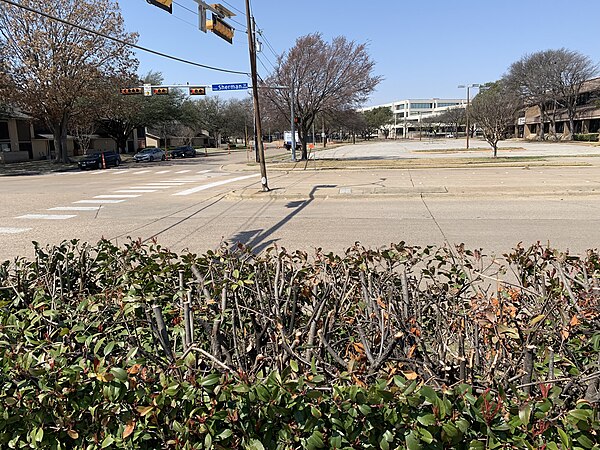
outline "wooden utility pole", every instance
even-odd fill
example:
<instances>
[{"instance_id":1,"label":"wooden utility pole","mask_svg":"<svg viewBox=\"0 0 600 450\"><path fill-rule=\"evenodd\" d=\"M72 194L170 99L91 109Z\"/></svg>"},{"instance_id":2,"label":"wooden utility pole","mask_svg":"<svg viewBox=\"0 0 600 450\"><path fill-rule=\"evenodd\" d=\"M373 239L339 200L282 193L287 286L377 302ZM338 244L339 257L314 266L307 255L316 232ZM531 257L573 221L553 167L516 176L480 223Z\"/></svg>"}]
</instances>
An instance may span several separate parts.
<instances>
[{"instance_id":1,"label":"wooden utility pole","mask_svg":"<svg viewBox=\"0 0 600 450\"><path fill-rule=\"evenodd\" d=\"M262 128L259 103L258 88L258 80L256 62L255 29L251 15L249 0L246 0L247 31L248 37L250 61L252 82L253 98L255 121L257 140L257 146L261 175L261 181L263 193L269 191L266 169L266 165L264 153L264 148L262 136Z\"/></svg>"}]
</instances>

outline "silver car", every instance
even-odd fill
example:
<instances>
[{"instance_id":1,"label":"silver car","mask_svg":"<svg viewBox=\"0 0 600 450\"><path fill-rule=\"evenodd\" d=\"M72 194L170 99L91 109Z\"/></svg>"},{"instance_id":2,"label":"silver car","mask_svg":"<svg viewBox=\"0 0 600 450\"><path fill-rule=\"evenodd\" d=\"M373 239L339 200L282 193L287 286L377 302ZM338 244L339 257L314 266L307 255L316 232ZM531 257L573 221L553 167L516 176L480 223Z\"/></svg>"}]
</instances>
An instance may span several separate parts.
<instances>
[{"instance_id":1,"label":"silver car","mask_svg":"<svg viewBox=\"0 0 600 450\"><path fill-rule=\"evenodd\" d=\"M156 147L149 147L142 150L136 154L133 158L135 162L150 161L150 162L154 161L158 161L165 160L166 156L165 152L161 149Z\"/></svg>"}]
</instances>

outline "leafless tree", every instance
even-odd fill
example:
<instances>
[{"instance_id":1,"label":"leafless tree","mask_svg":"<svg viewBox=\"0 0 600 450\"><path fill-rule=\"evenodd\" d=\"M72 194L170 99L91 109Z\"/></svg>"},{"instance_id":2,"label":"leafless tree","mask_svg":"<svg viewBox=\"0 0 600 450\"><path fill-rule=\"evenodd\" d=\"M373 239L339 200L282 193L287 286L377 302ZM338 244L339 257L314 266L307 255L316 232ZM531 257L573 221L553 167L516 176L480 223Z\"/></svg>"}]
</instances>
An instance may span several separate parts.
<instances>
[{"instance_id":1,"label":"leafless tree","mask_svg":"<svg viewBox=\"0 0 600 450\"><path fill-rule=\"evenodd\" d=\"M358 44L341 36L333 39L331 43L325 42L320 34L316 33L298 38L294 47L279 58L275 72L265 80L265 86L285 86L294 88L294 96L295 116L300 119L298 129L302 147L302 158L307 159L307 138L317 115L356 107L363 103L381 80L381 76L373 76L374 62L368 54L366 44ZM263 89L261 93L267 102L271 102L276 110L290 122L290 94L288 89Z\"/></svg>"},{"instance_id":2,"label":"leafless tree","mask_svg":"<svg viewBox=\"0 0 600 450\"><path fill-rule=\"evenodd\" d=\"M505 81L502 80L494 83L489 83L482 87L479 93L473 100L469 109L469 113L475 123L482 129L484 137L491 146L493 150L493 158L497 157L497 145L500 140L505 138L514 125L517 113L521 108L521 103L517 95L507 85Z\"/></svg>"},{"instance_id":3,"label":"leafless tree","mask_svg":"<svg viewBox=\"0 0 600 450\"><path fill-rule=\"evenodd\" d=\"M137 64L127 46L111 41L69 25L19 7L3 4L0 10L0 46L6 50L5 69L13 88L4 91L10 100L40 120L44 121L53 132L57 157L61 161L67 161L67 128L79 98L94 89L95 82L108 74L125 73L135 69ZM51 2L43 0L22 0L21 4L80 26L129 42L136 41L136 35L126 32L117 2L110 0L55 0Z\"/></svg>"},{"instance_id":4,"label":"leafless tree","mask_svg":"<svg viewBox=\"0 0 600 450\"><path fill-rule=\"evenodd\" d=\"M465 108L461 106L457 107L450 108L445 111L437 116L436 115L436 119L439 123L444 124L451 127L455 138L459 137L458 136L458 130L460 125L465 124L466 120Z\"/></svg>"},{"instance_id":5,"label":"leafless tree","mask_svg":"<svg viewBox=\"0 0 600 450\"><path fill-rule=\"evenodd\" d=\"M544 123L549 120L551 132L555 135L556 109L562 107L566 108L569 118L570 135L572 139L577 100L584 82L595 75L599 68L587 57L575 51L562 48L557 50L546 50L526 55L511 65L505 78L509 86L519 93L525 104L529 106L536 105L540 111L540 124L539 139L544 140Z\"/></svg>"}]
</instances>

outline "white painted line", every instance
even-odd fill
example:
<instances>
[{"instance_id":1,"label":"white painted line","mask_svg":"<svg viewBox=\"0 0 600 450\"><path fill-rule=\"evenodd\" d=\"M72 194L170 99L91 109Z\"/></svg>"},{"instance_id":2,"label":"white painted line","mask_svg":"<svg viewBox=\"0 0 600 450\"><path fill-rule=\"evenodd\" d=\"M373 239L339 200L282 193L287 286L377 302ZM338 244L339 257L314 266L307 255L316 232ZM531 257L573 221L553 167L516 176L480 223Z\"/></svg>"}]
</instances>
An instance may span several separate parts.
<instances>
[{"instance_id":1,"label":"white painted line","mask_svg":"<svg viewBox=\"0 0 600 450\"><path fill-rule=\"evenodd\" d=\"M118 190L114 192L121 193L147 193L158 192L154 189L130 189L126 190Z\"/></svg>"},{"instance_id":2,"label":"white painted line","mask_svg":"<svg viewBox=\"0 0 600 450\"><path fill-rule=\"evenodd\" d=\"M81 204L94 204L92 203L101 204L107 204L120 203L126 201L124 200L113 200L107 199L101 200L103 199L99 199L95 200L80 200L72 203Z\"/></svg>"},{"instance_id":3,"label":"white painted line","mask_svg":"<svg viewBox=\"0 0 600 450\"><path fill-rule=\"evenodd\" d=\"M210 172L210 170L201 170L203 171L199 171L196 173L201 174L202 174Z\"/></svg>"},{"instance_id":4,"label":"white painted line","mask_svg":"<svg viewBox=\"0 0 600 450\"><path fill-rule=\"evenodd\" d=\"M226 184L247 179L257 177L261 174L252 174L254 175L249 175L211 183L193 188L173 194L171 195L178 196L185 196L201 191Z\"/></svg>"},{"instance_id":5,"label":"white painted line","mask_svg":"<svg viewBox=\"0 0 600 450\"><path fill-rule=\"evenodd\" d=\"M144 186L138 186L132 187L129 189L148 189L146 188L153 189L169 189L171 186L149 184Z\"/></svg>"},{"instance_id":6,"label":"white painted line","mask_svg":"<svg viewBox=\"0 0 600 450\"><path fill-rule=\"evenodd\" d=\"M115 173L113 174L118 175L130 172L130 170L128 169L124 170L118 170L111 173Z\"/></svg>"},{"instance_id":7,"label":"white painted line","mask_svg":"<svg viewBox=\"0 0 600 450\"><path fill-rule=\"evenodd\" d=\"M189 169L187 170L183 170L175 172L177 174L181 174L191 172L191 170Z\"/></svg>"},{"instance_id":8,"label":"white painted line","mask_svg":"<svg viewBox=\"0 0 600 450\"><path fill-rule=\"evenodd\" d=\"M171 170L163 170L162 171L158 171L155 173L159 174L162 174L171 172Z\"/></svg>"},{"instance_id":9,"label":"white painted line","mask_svg":"<svg viewBox=\"0 0 600 450\"><path fill-rule=\"evenodd\" d=\"M132 194L110 194L108 195L102 195L94 196L94 198L103 199L109 199L114 198L112 199L125 198L135 198L140 197L140 195Z\"/></svg>"},{"instance_id":10,"label":"white painted line","mask_svg":"<svg viewBox=\"0 0 600 450\"><path fill-rule=\"evenodd\" d=\"M63 215L43 214L29 214L25 215L16 217L18 219L29 219L52 220L62 220L69 219L74 217L78 217L75 215Z\"/></svg>"},{"instance_id":11,"label":"white painted line","mask_svg":"<svg viewBox=\"0 0 600 450\"><path fill-rule=\"evenodd\" d=\"M138 171L131 173L135 175L140 174L148 173L151 171L149 170L140 170L142 171Z\"/></svg>"},{"instance_id":12,"label":"white painted line","mask_svg":"<svg viewBox=\"0 0 600 450\"><path fill-rule=\"evenodd\" d=\"M62 206L60 207L56 207L50 208L47 210L54 211L96 211L100 209L102 207L98 206Z\"/></svg>"},{"instance_id":13,"label":"white painted line","mask_svg":"<svg viewBox=\"0 0 600 450\"><path fill-rule=\"evenodd\" d=\"M161 182L153 183L156 185L161 186L181 186L187 184L184 182L176 182L170 181L168 182Z\"/></svg>"},{"instance_id":14,"label":"white painted line","mask_svg":"<svg viewBox=\"0 0 600 450\"><path fill-rule=\"evenodd\" d=\"M0 227L0 234L16 234L24 232L31 230L31 228L20 228L4 227Z\"/></svg>"}]
</instances>

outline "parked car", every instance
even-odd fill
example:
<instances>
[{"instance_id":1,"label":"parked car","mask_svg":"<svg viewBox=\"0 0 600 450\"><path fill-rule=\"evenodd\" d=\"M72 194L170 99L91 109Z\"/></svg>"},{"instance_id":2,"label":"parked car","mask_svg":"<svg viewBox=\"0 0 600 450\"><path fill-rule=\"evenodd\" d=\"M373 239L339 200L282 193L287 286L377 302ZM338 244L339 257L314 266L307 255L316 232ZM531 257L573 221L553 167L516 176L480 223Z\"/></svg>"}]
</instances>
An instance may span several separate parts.
<instances>
[{"instance_id":1,"label":"parked car","mask_svg":"<svg viewBox=\"0 0 600 450\"><path fill-rule=\"evenodd\" d=\"M106 169L111 166L118 167L121 163L121 158L119 154L111 151L106 152L98 152L91 154L86 155L83 159L78 162L78 165L81 170L90 169L99 169L103 168L103 164L102 159L104 155L104 161Z\"/></svg>"},{"instance_id":2,"label":"parked car","mask_svg":"<svg viewBox=\"0 0 600 450\"><path fill-rule=\"evenodd\" d=\"M166 158L165 152L161 149L156 147L148 147L135 154L133 158L135 162L150 161L150 162L154 161L165 160Z\"/></svg>"},{"instance_id":3,"label":"parked car","mask_svg":"<svg viewBox=\"0 0 600 450\"><path fill-rule=\"evenodd\" d=\"M182 146L174 149L170 151L170 155L174 158L179 157L183 158L188 157L195 157L196 155L196 151L193 147L189 146Z\"/></svg>"}]
</instances>

